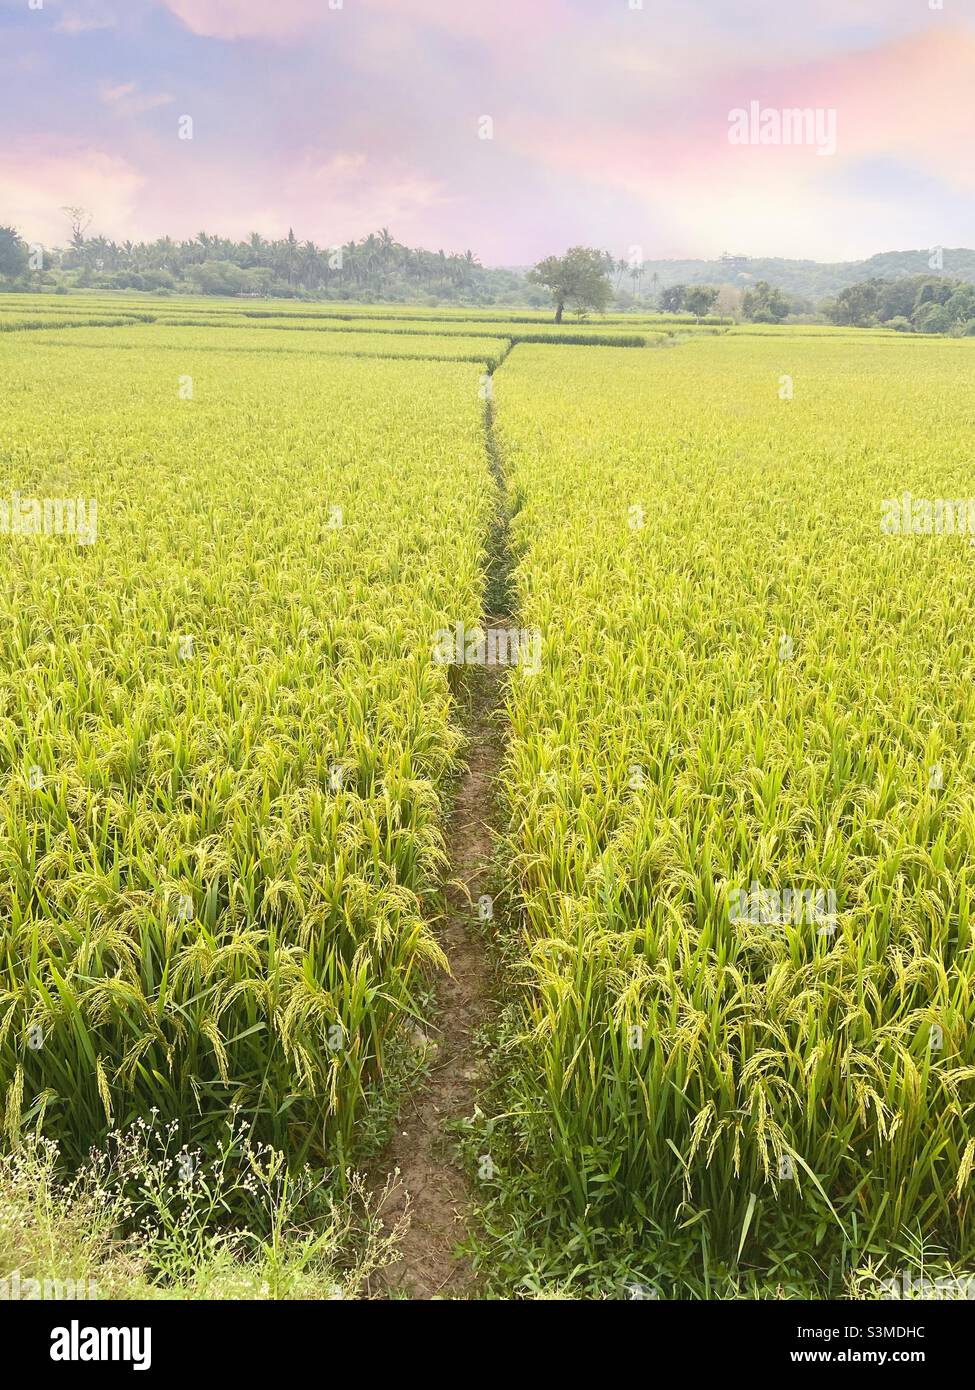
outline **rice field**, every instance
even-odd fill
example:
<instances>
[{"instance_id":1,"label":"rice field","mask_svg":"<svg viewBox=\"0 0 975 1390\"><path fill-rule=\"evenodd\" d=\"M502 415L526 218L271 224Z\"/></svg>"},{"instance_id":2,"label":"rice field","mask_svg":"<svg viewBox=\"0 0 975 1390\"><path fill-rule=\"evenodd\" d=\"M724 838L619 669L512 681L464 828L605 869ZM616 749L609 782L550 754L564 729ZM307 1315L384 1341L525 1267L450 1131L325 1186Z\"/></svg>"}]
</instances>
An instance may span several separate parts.
<instances>
[{"instance_id":1,"label":"rice field","mask_svg":"<svg viewBox=\"0 0 975 1390\"><path fill-rule=\"evenodd\" d=\"M59 313L43 310L13 311L0 312L0 332L10 332L20 330L72 328L99 325L106 327L126 326L141 321L149 321L150 316L143 316L133 313L113 315L110 311L95 314L87 310Z\"/></svg>"},{"instance_id":2,"label":"rice field","mask_svg":"<svg viewBox=\"0 0 975 1390\"><path fill-rule=\"evenodd\" d=\"M975 392L971 342L836 330L742 328L655 315L555 326L527 313L294 304L279 313L230 301L8 296L1 300L0 456L0 1101L6 1150L40 1132L77 1163L111 1131L156 1114L205 1149L235 1113L256 1138L342 1178L388 1128L411 1035L438 1027L431 988L450 966L442 935L452 806L471 740L469 674L437 659L437 634L496 616L499 572L512 626L539 639L538 669L505 672L494 716L504 748L495 785L477 812L494 826L498 913L486 935L500 983L477 1108L466 1129L483 1262L495 1290L611 1289L627 1278L698 1293L728 1279L759 1297L780 1286L825 1296L913 1241L971 1262L975 989L971 919L975 812L972 530L900 499L968 499Z\"/></svg>"},{"instance_id":3,"label":"rice field","mask_svg":"<svg viewBox=\"0 0 975 1390\"><path fill-rule=\"evenodd\" d=\"M78 1157L110 1127L157 1109L203 1142L236 1105L262 1137L303 1155L350 1144L367 1090L381 1075L386 1038L415 1013L419 973L444 962L430 925L441 881L443 800L462 746L444 669L429 662L427 633L455 615L481 612L480 541L489 494L483 466L479 404L468 365L339 359L323 374L314 356L187 354L193 397L181 397L177 365L166 347L91 351L48 346L37 333L25 349L3 344L3 498L93 498L98 526L94 544L67 534L3 535L0 911L4 923L0 1061L7 1142L37 1126Z\"/></svg>"},{"instance_id":4,"label":"rice field","mask_svg":"<svg viewBox=\"0 0 975 1390\"><path fill-rule=\"evenodd\" d=\"M510 687L503 865L524 926L519 956L527 993L512 1022L510 1155L535 1203L576 1241L550 1244L552 1270L623 1248L648 1279L647 1230L665 1248L693 1229L716 1261L808 1272L831 1259L834 1291L843 1261L889 1250L909 1232L970 1259L975 996L971 925L975 812L975 644L964 618L975 598L968 536L882 534L884 498L968 496L975 387L970 354L949 341L912 355L893 345L822 339L697 340L665 355L526 349L512 357L495 384L496 421L514 504L513 539L521 619L544 634L540 676Z\"/></svg>"},{"instance_id":5,"label":"rice field","mask_svg":"<svg viewBox=\"0 0 975 1390\"><path fill-rule=\"evenodd\" d=\"M31 340L39 346L60 346L75 350L81 348L162 352L170 351L186 358L198 353L273 355L291 353L384 358L420 358L477 363L496 362L507 350L510 342L503 338L423 335L419 337L367 333L315 334L289 329L273 334L249 328L216 328L182 325L141 325L137 327L124 326L80 326L60 331L37 331Z\"/></svg>"}]
</instances>

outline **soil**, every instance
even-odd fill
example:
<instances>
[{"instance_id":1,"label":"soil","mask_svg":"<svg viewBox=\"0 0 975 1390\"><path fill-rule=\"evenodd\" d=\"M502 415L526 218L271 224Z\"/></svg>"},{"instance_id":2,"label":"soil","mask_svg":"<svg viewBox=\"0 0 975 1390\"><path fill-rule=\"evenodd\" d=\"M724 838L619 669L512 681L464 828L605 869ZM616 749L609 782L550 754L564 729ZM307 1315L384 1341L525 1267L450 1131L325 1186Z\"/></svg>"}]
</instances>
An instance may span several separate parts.
<instances>
[{"instance_id":1,"label":"soil","mask_svg":"<svg viewBox=\"0 0 975 1390\"><path fill-rule=\"evenodd\" d=\"M481 1052L480 1032L494 1014L494 972L487 938L495 923L478 921L478 899L489 892L494 844L490 827L493 805L493 786L503 754L498 711L502 706L504 671L495 665L466 669L468 699L466 769L459 783L445 839L450 867L445 893L446 911L437 936L448 960L449 972L437 985L432 1063L421 1088L407 1096L384 1159L384 1179L395 1174L394 1186L382 1207L386 1227L406 1226L398 1243L399 1259L384 1271L385 1289L389 1297L462 1299L477 1297L476 1277L468 1259L454 1255L470 1229L471 1205L466 1178L453 1152L455 1143L448 1131L452 1122L468 1119L473 1113L486 1061ZM509 626L513 598L507 493L504 471L494 429L494 410L489 390L484 411L485 452L497 489L497 510L488 545L485 604L490 615L481 620L485 630Z\"/></svg>"},{"instance_id":2,"label":"soil","mask_svg":"<svg viewBox=\"0 0 975 1390\"><path fill-rule=\"evenodd\" d=\"M483 1064L477 1034L493 1013L492 991L493 973L484 931L492 925L477 920L478 898L488 892L493 843L489 826L493 782L501 756L494 714L499 702L501 673L495 666L473 672L466 770L459 784L447 835L451 880L447 888L446 915L438 935L451 969L437 987L436 1031L429 1036L436 1050L423 1088L407 1097L383 1163L388 1173L398 1172L398 1180L383 1210L387 1228L397 1223L408 1206L409 1224L399 1244L400 1258L384 1272L388 1296L421 1299L475 1297L475 1277L467 1259L454 1257L455 1246L466 1236L469 1204L466 1180L451 1152L452 1142L444 1127L472 1115Z\"/></svg>"}]
</instances>

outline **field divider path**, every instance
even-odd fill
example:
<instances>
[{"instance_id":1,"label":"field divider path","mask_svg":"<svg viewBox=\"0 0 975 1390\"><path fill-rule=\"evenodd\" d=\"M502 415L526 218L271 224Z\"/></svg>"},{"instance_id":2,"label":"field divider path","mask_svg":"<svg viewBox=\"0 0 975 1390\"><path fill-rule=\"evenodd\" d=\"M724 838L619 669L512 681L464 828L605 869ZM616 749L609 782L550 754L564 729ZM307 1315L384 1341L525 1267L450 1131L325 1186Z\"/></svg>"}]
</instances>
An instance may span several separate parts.
<instances>
[{"instance_id":1,"label":"field divider path","mask_svg":"<svg viewBox=\"0 0 975 1390\"><path fill-rule=\"evenodd\" d=\"M437 934L450 969L436 984L435 1031L431 1038L417 1038L420 1047L435 1045L434 1059L421 1086L407 1095L383 1158L378 1189L390 1183L380 1211L387 1230L399 1229L399 1259L383 1273L387 1295L415 1299L476 1297L476 1278L469 1262L453 1253L468 1234L472 1206L467 1180L457 1161L450 1127L472 1117L486 1064L483 1038L495 1011L495 967L486 933L500 929L496 903L492 922L477 922L478 901L494 883L493 788L503 756L504 737L501 716L506 667L495 664L465 667L459 702L467 702L465 770L459 782L445 836L449 867L445 889L445 913ZM484 438L486 458L496 489L496 506L487 545L483 627L488 651L496 650L491 633L510 632L518 623L509 540L510 500L503 460L494 429L493 376L519 344L509 340L499 359L485 364Z\"/></svg>"},{"instance_id":2,"label":"field divider path","mask_svg":"<svg viewBox=\"0 0 975 1390\"><path fill-rule=\"evenodd\" d=\"M467 1181L455 1154L449 1127L472 1117L485 1068L482 1034L495 1012L495 974L486 935L497 923L477 920L479 900L490 894L494 848L491 826L494 782L502 759L502 733L497 715L503 700L504 668L496 664L466 667L459 701L467 703L465 768L457 788L445 836L449 867L445 893L445 913L437 934L450 969L437 983L433 1063L420 1089L407 1096L383 1160L383 1182L391 1175L392 1187L381 1214L388 1230L400 1225L399 1259L383 1273L388 1296L418 1299L476 1297L476 1279L469 1261L454 1254L467 1235L471 1204ZM509 569L506 487L493 430L493 408L489 397L484 410L485 449L497 490L496 512L487 544L485 608L481 625L489 640L492 630L509 627Z\"/></svg>"}]
</instances>

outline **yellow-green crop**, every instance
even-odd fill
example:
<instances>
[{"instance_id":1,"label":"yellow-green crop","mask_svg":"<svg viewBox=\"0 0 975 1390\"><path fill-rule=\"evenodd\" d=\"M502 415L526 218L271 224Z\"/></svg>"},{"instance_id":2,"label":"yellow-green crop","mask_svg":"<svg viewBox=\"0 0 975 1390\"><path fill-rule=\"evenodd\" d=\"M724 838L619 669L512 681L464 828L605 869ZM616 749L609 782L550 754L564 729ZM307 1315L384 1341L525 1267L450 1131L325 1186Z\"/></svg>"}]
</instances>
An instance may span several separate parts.
<instances>
[{"instance_id":1,"label":"yellow-green crop","mask_svg":"<svg viewBox=\"0 0 975 1390\"><path fill-rule=\"evenodd\" d=\"M414 1011L418 966L444 964L431 927L443 872L443 798L461 749L445 669L430 662L430 633L459 614L474 623L482 606L481 548L490 498L475 369L467 364L333 360L303 354L221 355L218 350L80 350L41 344L42 335L14 334L0 344L5 389L0 407L0 498L28 509L28 499L95 499L98 539L82 545L73 534L0 534L0 1093L8 1142L37 1125L77 1157L109 1127L157 1109L203 1140L236 1104L258 1132L296 1154L349 1146L365 1089L378 1074L389 1033Z\"/></svg>"},{"instance_id":2,"label":"yellow-green crop","mask_svg":"<svg viewBox=\"0 0 975 1390\"><path fill-rule=\"evenodd\" d=\"M52 311L13 297L0 317L45 325L0 336L5 391L0 406L0 1087L7 1144L37 1126L77 1158L110 1127L157 1109L205 1144L235 1105L259 1135L297 1155L351 1155L398 1028L420 1012L420 981L446 966L435 930L447 865L442 828L464 741L446 670L431 658L434 633L477 624L484 602L513 596L512 625L541 637L541 663L506 686L498 871L507 888L506 999L490 1143L519 1277L571 1279L579 1269L695 1267L700 1282L734 1266L774 1288L783 1276L835 1293L853 1264L921 1239L962 1263L973 1258L975 995L971 910L975 824L975 512L970 429L975 403L972 342L845 332L626 319L648 348L609 347L621 325L540 326L528 315L299 305L268 313L229 302L124 300L128 311L171 321L98 325L110 298Z\"/></svg>"},{"instance_id":3,"label":"yellow-green crop","mask_svg":"<svg viewBox=\"0 0 975 1390\"><path fill-rule=\"evenodd\" d=\"M971 921L975 819L975 555L968 535L883 533L884 500L974 496L970 424L975 404L975 354L966 342L929 343L921 353L899 342L724 337L646 353L527 347L511 354L495 383L495 419L513 505L512 536L522 620L543 632L542 674L510 686L511 741L503 783L507 828L502 864L521 915L526 993L510 1055L511 1154L531 1195L534 1227L558 1233L565 1261L614 1241L651 1256L683 1230L726 1260L789 1247L809 1267L822 1240L836 1237L846 1250L884 1248L909 1231L971 1256L975 1035L975 968ZM781 909L785 893L818 895L836 908L810 919ZM733 911L757 884L780 911Z\"/></svg>"}]
</instances>

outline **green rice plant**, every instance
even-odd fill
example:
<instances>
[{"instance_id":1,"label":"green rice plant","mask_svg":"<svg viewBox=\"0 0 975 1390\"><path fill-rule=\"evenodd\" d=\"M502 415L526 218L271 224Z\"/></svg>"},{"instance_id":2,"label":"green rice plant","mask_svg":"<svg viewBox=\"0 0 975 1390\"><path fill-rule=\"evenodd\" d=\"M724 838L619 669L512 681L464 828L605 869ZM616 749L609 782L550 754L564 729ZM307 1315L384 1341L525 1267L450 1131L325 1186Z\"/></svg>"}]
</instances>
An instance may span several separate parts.
<instances>
[{"instance_id":1,"label":"green rice plant","mask_svg":"<svg viewBox=\"0 0 975 1390\"><path fill-rule=\"evenodd\" d=\"M99 326L104 328L130 326L138 322L151 323L154 316L143 314L102 314L90 312L81 316L75 313L38 312L31 310L23 312L0 312L0 332L10 332L20 330L69 329Z\"/></svg>"},{"instance_id":2,"label":"green rice plant","mask_svg":"<svg viewBox=\"0 0 975 1390\"><path fill-rule=\"evenodd\" d=\"M464 748L447 671L432 660L431 634L481 615L499 504L490 464L502 469L518 623L542 633L542 669L509 682L499 866L514 912L498 1115L489 1118L507 1219L531 1243L531 1288L566 1287L583 1271L670 1266L695 1287L859 1289L916 1239L954 1270L971 1260L975 993L971 927L975 692L970 531L885 527L903 497L967 499L975 386L969 343L835 332L738 332L664 317L561 326L469 313L261 311L202 299L180 302L172 322L81 327L11 334L0 342L6 388L0 409L0 1115L10 1151L49 1135L75 1163L110 1131L153 1113L211 1152L229 1114L294 1160L346 1164L372 1136L379 1095L406 1024L423 1020L426 975L446 965L435 930L445 876L443 815ZM24 499L97 500L97 539L6 525ZM481 372L499 364L485 445ZM668 352L622 351L613 341L673 343ZM111 315L111 299L85 300L86 312Z\"/></svg>"},{"instance_id":3,"label":"green rice plant","mask_svg":"<svg viewBox=\"0 0 975 1390\"><path fill-rule=\"evenodd\" d=\"M432 924L439 910L445 801L463 749L445 668L433 664L430 634L459 615L474 623L483 602L481 556L493 495L484 462L477 368L463 363L402 363L289 353L261 357L152 346L155 328L137 329L143 350L108 347L73 351L25 334L0 345L6 388L0 408L0 499L88 497L97 500L97 540L81 546L71 534L0 534L0 1103L7 1146L38 1129L76 1161L110 1129L156 1110L194 1143L206 1144L234 1106L256 1135L293 1155L348 1159L372 1121L363 1100L382 1080L391 1041L421 1014L420 976L445 964Z\"/></svg>"},{"instance_id":4,"label":"green rice plant","mask_svg":"<svg viewBox=\"0 0 975 1390\"><path fill-rule=\"evenodd\" d=\"M498 335L515 345L521 343L566 343L594 346L643 347L650 341L667 336L662 332L643 334L623 334L618 329L601 324L576 328L571 325L535 324L528 331L517 320L475 321L466 319L429 321L397 318L364 321L360 316L344 320L314 315L287 317L280 315L239 315L221 314L208 318L159 315L157 321L161 324L194 327L237 328L248 327L274 331L364 335L371 334L453 338Z\"/></svg>"},{"instance_id":5,"label":"green rice plant","mask_svg":"<svg viewBox=\"0 0 975 1390\"><path fill-rule=\"evenodd\" d=\"M511 538L521 622L542 632L542 673L509 686L510 743L502 786L506 831L499 862L521 922L516 965L525 985L510 1037L501 1129L508 1134L510 1173L539 1238L564 1259L658 1248L682 1233L726 1263L765 1267L786 1247L810 1269L884 1249L913 1229L960 1261L973 1256L975 986L971 926L975 816L975 640L965 618L975 600L969 535L884 534L885 498L965 498L972 493L969 420L975 404L975 354L965 342L939 342L907 355L898 343L798 336L695 339L666 354L521 347L495 379L495 428L512 501ZM751 886L835 896L828 922L732 911L735 895Z\"/></svg>"},{"instance_id":6,"label":"green rice plant","mask_svg":"<svg viewBox=\"0 0 975 1390\"><path fill-rule=\"evenodd\" d=\"M492 368L503 358L511 343L502 337L483 337L426 335L421 338L377 333L308 333L301 330L285 331L270 335L248 327L214 328L207 326L150 324L143 327L79 327L69 333L41 332L34 335L39 345L85 348L169 351L184 356L197 353L274 355L298 353L316 355L487 363Z\"/></svg>"}]
</instances>

